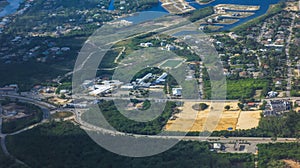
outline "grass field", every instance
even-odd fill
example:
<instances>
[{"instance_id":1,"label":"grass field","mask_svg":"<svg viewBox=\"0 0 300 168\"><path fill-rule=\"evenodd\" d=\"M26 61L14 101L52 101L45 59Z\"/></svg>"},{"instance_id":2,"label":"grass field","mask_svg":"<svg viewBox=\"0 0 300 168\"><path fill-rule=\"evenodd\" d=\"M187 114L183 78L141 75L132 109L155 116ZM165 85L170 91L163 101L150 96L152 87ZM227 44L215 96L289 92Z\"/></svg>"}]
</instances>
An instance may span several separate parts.
<instances>
[{"instance_id":1,"label":"grass field","mask_svg":"<svg viewBox=\"0 0 300 168\"><path fill-rule=\"evenodd\" d=\"M184 60L178 59L169 59L165 61L160 65L160 67L165 68L174 68L181 64L183 61Z\"/></svg>"}]
</instances>

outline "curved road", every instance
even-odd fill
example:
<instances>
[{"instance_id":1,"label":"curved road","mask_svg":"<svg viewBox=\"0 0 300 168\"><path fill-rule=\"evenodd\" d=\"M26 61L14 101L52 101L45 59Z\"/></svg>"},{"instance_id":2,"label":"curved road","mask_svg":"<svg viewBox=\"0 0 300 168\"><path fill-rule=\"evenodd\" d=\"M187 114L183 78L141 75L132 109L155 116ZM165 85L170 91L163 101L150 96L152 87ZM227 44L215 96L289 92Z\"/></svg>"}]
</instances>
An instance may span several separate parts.
<instances>
[{"instance_id":1,"label":"curved road","mask_svg":"<svg viewBox=\"0 0 300 168\"><path fill-rule=\"evenodd\" d=\"M0 106L0 134L1 142L0 142L3 153L7 156L15 159L17 163L19 163L29 167L28 165L27 165L23 162L19 160L10 154L6 147L5 140L7 135L15 135L23 132L33 128L37 126L46 121L49 119L50 115L50 110L56 109L56 107L55 106L48 103L33 99L16 95L0 95L0 99L5 99L3 98L8 97L13 99L17 99L22 102L25 102L33 104L41 108L41 109L43 113L43 120L39 123L35 124L20 130L13 133L6 134L2 133L2 110Z\"/></svg>"},{"instance_id":2,"label":"curved road","mask_svg":"<svg viewBox=\"0 0 300 168\"><path fill-rule=\"evenodd\" d=\"M271 138L255 137L231 137L227 138L217 137L210 137L188 136L167 136L145 135L141 135L124 133L116 131L100 128L90 124L83 121L77 115L76 121L80 124L83 129L87 130L98 131L105 134L116 135L126 136L130 136L138 138L143 137L163 139L178 139L182 140L201 141L228 143L235 141L246 141L250 143L257 144L267 143L282 142L298 142L298 139L294 138L279 138L275 141L274 142ZM43 121L41 121L41 122L25 128L16 132L8 134L3 134L1 130L2 124L2 117L0 117L0 129L1 145L2 149L5 154L6 155L14 158L9 152L6 147L5 141L5 137L8 135L15 135L31 129L39 125L47 120L50 116L50 110L54 110L57 109L55 106L48 103L33 99L16 95L0 95L0 100L2 97L2 99L6 97L18 99L21 101L30 103L34 104L38 106L42 109L44 114L43 117ZM15 158L17 162L24 164L23 162ZM2 112L0 109L0 116L2 116ZM179 99L178 99L177 101L183 101ZM219 101L223 101L225 100L221 100Z\"/></svg>"}]
</instances>

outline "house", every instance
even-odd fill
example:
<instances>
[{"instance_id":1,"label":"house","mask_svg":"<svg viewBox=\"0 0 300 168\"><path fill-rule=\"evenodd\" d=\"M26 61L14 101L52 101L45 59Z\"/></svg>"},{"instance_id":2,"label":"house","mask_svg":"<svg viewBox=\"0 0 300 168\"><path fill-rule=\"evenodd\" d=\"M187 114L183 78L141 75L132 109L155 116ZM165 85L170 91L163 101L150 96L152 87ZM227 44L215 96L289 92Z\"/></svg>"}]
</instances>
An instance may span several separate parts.
<instances>
[{"instance_id":1,"label":"house","mask_svg":"<svg viewBox=\"0 0 300 168\"><path fill-rule=\"evenodd\" d=\"M258 105L254 102L249 102L246 104L250 107L256 107Z\"/></svg>"},{"instance_id":2,"label":"house","mask_svg":"<svg viewBox=\"0 0 300 168\"><path fill-rule=\"evenodd\" d=\"M10 84L10 85L0 88L0 94L16 94L18 90L18 85L16 84Z\"/></svg>"},{"instance_id":3,"label":"house","mask_svg":"<svg viewBox=\"0 0 300 168\"><path fill-rule=\"evenodd\" d=\"M86 108L87 106L87 104L85 103L69 103L63 106L65 108Z\"/></svg>"},{"instance_id":4,"label":"house","mask_svg":"<svg viewBox=\"0 0 300 168\"><path fill-rule=\"evenodd\" d=\"M176 47L170 44L168 44L167 43L166 48L168 51L176 50Z\"/></svg>"},{"instance_id":5,"label":"house","mask_svg":"<svg viewBox=\"0 0 300 168\"><path fill-rule=\"evenodd\" d=\"M273 98L277 96L278 94L278 92L273 91L269 91L271 92L268 92L268 96L269 98Z\"/></svg>"},{"instance_id":6,"label":"house","mask_svg":"<svg viewBox=\"0 0 300 168\"><path fill-rule=\"evenodd\" d=\"M68 47L63 47L62 46L61 51L66 52L66 51L70 51L70 48Z\"/></svg>"},{"instance_id":7,"label":"house","mask_svg":"<svg viewBox=\"0 0 300 168\"><path fill-rule=\"evenodd\" d=\"M92 86L94 82L91 80L85 80L82 85L83 88L86 89Z\"/></svg>"},{"instance_id":8,"label":"house","mask_svg":"<svg viewBox=\"0 0 300 168\"><path fill-rule=\"evenodd\" d=\"M110 85L95 85L94 88L96 90L91 91L89 94L89 95L96 96L102 94L102 93L106 93L112 89L112 86Z\"/></svg>"},{"instance_id":9,"label":"house","mask_svg":"<svg viewBox=\"0 0 300 168\"><path fill-rule=\"evenodd\" d=\"M123 85L119 88L127 90L134 89L134 86L130 84L127 84Z\"/></svg>"},{"instance_id":10,"label":"house","mask_svg":"<svg viewBox=\"0 0 300 168\"><path fill-rule=\"evenodd\" d=\"M279 116L283 114L284 112L288 112L291 108L291 103L289 101L285 100L274 100L272 101L271 99L271 101L267 103L266 108L267 109L263 111L263 113L264 117L269 116Z\"/></svg>"},{"instance_id":11,"label":"house","mask_svg":"<svg viewBox=\"0 0 300 168\"><path fill-rule=\"evenodd\" d=\"M149 47L153 46L153 43L149 42L145 43L140 43L140 46L143 47Z\"/></svg>"},{"instance_id":12,"label":"house","mask_svg":"<svg viewBox=\"0 0 300 168\"><path fill-rule=\"evenodd\" d=\"M213 143L213 149L217 150L221 150L222 146L221 143Z\"/></svg>"},{"instance_id":13,"label":"house","mask_svg":"<svg viewBox=\"0 0 300 168\"><path fill-rule=\"evenodd\" d=\"M291 105L289 101L281 100L273 100L275 101L270 101L271 109L276 112L282 112L287 111L291 109Z\"/></svg>"},{"instance_id":14,"label":"house","mask_svg":"<svg viewBox=\"0 0 300 168\"><path fill-rule=\"evenodd\" d=\"M276 80L275 87L280 87L282 85L281 81L277 81Z\"/></svg>"},{"instance_id":15,"label":"house","mask_svg":"<svg viewBox=\"0 0 300 168\"><path fill-rule=\"evenodd\" d=\"M182 96L182 88L172 88L172 95L175 96L179 97Z\"/></svg>"}]
</instances>

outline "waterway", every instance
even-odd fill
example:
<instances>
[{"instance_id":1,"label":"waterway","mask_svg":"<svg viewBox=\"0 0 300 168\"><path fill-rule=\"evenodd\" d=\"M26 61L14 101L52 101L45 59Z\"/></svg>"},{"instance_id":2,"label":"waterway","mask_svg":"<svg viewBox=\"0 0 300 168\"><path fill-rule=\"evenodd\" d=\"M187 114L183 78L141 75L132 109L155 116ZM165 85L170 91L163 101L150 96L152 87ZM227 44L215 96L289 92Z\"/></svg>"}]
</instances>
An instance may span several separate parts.
<instances>
[{"instance_id":1,"label":"waterway","mask_svg":"<svg viewBox=\"0 0 300 168\"><path fill-rule=\"evenodd\" d=\"M281 0L216 0L211 3L202 5L198 3L193 0L185 0L192 6L197 9L200 9L209 6L214 6L220 4L229 4L250 5L256 5L260 6L260 9L256 11L254 15L244 18L241 19L237 22L233 24L226 25L221 29L223 30L227 30L237 26L248 21L252 19L260 16L266 13L270 5L273 4L277 3ZM161 2L159 2L159 3L151 8L144 10L145 11L153 11L152 16L149 16L149 14L141 12L139 14L129 17L125 18L126 20L131 21L135 23L159 17L163 15L168 13L162 6ZM10 3L0 12L0 17L3 17L12 14L16 12L20 5L24 0L6 0ZM111 0L109 6L108 10L115 10L114 4L114 0ZM154 12L160 12L156 14Z\"/></svg>"},{"instance_id":2,"label":"waterway","mask_svg":"<svg viewBox=\"0 0 300 168\"><path fill-rule=\"evenodd\" d=\"M4 17L8 15L12 14L16 12L20 5L24 0L6 0L10 3L5 7L4 8L0 13L0 17Z\"/></svg>"},{"instance_id":3,"label":"waterway","mask_svg":"<svg viewBox=\"0 0 300 168\"><path fill-rule=\"evenodd\" d=\"M248 21L252 19L260 16L266 13L270 5L278 3L281 0L216 0L211 3L202 5L198 3L193 0L185 0L192 6L197 9L201 9L210 6L215 6L219 4L227 4L248 5L256 5L260 6L260 10L253 11L254 13L255 14L248 17L239 19L239 21L232 24L224 24L221 26L225 26L220 30L228 30ZM131 21L135 23L141 22L143 20L143 16L146 20L155 16L149 17L149 14L143 14L143 12L140 12L142 13L129 17L125 18L125 20ZM168 12L162 7L160 1L158 4L144 11L148 11L161 12L161 14L157 14L157 16L160 16L164 14L162 13L168 14ZM115 0L111 0L110 6L109 9L114 9L113 4L112 2Z\"/></svg>"},{"instance_id":4,"label":"waterway","mask_svg":"<svg viewBox=\"0 0 300 168\"><path fill-rule=\"evenodd\" d=\"M108 10L115 10L114 4L114 0L110 0L110 1L109 5Z\"/></svg>"}]
</instances>

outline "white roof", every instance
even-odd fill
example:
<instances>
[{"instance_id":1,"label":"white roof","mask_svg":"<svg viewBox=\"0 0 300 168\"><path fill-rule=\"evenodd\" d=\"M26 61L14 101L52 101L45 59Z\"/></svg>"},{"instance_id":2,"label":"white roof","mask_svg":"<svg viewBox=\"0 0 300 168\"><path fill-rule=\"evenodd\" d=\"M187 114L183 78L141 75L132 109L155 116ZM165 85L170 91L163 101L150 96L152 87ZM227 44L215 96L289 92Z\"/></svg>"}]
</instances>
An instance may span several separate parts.
<instances>
[{"instance_id":1,"label":"white roof","mask_svg":"<svg viewBox=\"0 0 300 168\"><path fill-rule=\"evenodd\" d=\"M92 95L97 95L109 90L110 88L111 90L111 86L109 85L95 85L95 88L98 88L95 90L90 92L89 94Z\"/></svg>"},{"instance_id":2,"label":"white roof","mask_svg":"<svg viewBox=\"0 0 300 168\"><path fill-rule=\"evenodd\" d=\"M221 149L221 144L219 143L214 143L213 146L214 149Z\"/></svg>"}]
</instances>

